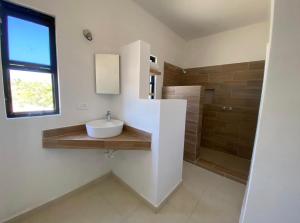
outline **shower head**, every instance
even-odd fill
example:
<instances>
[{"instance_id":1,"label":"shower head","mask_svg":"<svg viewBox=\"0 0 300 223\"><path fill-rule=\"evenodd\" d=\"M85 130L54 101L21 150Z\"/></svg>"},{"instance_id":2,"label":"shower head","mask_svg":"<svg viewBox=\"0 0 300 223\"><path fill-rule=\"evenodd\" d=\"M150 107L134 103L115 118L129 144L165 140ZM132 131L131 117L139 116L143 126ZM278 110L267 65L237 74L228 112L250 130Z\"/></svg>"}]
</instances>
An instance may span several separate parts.
<instances>
[{"instance_id":1,"label":"shower head","mask_svg":"<svg viewBox=\"0 0 300 223\"><path fill-rule=\"evenodd\" d=\"M89 41L92 41L93 39L93 37L91 31L87 29L84 29L83 32L84 37Z\"/></svg>"}]
</instances>

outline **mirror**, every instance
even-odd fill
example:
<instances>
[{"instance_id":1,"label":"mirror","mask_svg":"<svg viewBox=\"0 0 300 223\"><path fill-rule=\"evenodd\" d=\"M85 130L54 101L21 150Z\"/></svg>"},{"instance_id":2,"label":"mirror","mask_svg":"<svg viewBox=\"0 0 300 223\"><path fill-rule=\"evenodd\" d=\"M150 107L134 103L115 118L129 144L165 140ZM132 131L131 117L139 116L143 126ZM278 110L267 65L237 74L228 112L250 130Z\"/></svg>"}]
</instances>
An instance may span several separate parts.
<instances>
[{"instance_id":1,"label":"mirror","mask_svg":"<svg viewBox=\"0 0 300 223\"><path fill-rule=\"evenodd\" d=\"M111 54L96 54L95 56L95 60L96 82L96 93L99 94L118 94L120 93L119 72L119 55Z\"/></svg>"}]
</instances>

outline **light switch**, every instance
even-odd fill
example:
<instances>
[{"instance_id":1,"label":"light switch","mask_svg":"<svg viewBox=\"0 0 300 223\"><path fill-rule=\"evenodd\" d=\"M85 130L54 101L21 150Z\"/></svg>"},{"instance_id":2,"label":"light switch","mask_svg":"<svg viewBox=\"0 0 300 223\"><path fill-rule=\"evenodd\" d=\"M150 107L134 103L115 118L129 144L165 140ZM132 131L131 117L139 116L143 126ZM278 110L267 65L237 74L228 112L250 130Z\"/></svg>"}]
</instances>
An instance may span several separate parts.
<instances>
[{"instance_id":1,"label":"light switch","mask_svg":"<svg viewBox=\"0 0 300 223\"><path fill-rule=\"evenodd\" d=\"M77 109L78 110L88 110L88 104L84 103L80 104L78 104Z\"/></svg>"}]
</instances>

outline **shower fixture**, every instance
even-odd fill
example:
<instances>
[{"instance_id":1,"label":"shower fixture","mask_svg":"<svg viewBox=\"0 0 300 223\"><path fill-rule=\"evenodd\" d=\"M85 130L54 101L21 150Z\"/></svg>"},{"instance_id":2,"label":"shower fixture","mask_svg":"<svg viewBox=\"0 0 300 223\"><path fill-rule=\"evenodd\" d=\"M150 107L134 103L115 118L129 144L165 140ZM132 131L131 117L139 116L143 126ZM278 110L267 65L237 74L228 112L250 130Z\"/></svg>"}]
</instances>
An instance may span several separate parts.
<instances>
[{"instance_id":1,"label":"shower fixture","mask_svg":"<svg viewBox=\"0 0 300 223\"><path fill-rule=\"evenodd\" d=\"M92 34L90 30L86 29L84 29L83 32L84 37L88 40L91 41L93 40Z\"/></svg>"}]
</instances>

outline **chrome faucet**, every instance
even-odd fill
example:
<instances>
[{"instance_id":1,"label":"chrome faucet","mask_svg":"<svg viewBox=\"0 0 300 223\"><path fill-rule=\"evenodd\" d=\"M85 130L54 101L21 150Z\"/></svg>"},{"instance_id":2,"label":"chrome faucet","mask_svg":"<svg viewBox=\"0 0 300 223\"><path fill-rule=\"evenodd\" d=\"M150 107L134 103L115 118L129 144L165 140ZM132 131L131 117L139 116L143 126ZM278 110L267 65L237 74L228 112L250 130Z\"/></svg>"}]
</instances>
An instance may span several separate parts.
<instances>
[{"instance_id":1,"label":"chrome faucet","mask_svg":"<svg viewBox=\"0 0 300 223\"><path fill-rule=\"evenodd\" d=\"M109 111L107 111L106 116L106 120L109 121L111 120L111 112Z\"/></svg>"}]
</instances>

